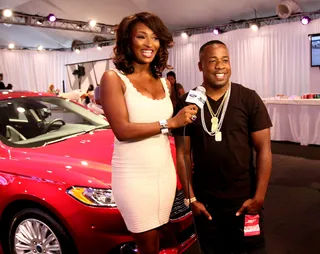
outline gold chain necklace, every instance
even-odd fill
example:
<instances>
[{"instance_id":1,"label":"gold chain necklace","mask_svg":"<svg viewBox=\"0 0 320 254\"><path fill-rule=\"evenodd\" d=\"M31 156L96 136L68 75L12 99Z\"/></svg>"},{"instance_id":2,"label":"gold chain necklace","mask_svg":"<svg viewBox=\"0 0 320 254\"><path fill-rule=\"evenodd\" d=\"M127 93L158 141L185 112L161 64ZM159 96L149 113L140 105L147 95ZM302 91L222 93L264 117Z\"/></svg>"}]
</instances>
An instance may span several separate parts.
<instances>
[{"instance_id":1,"label":"gold chain necklace","mask_svg":"<svg viewBox=\"0 0 320 254\"><path fill-rule=\"evenodd\" d=\"M216 132L218 130L219 124L219 118L218 118L220 114L227 97L228 91L227 91L224 96L222 101L216 113L214 113L208 100L206 100L206 104L211 115L211 132Z\"/></svg>"}]
</instances>

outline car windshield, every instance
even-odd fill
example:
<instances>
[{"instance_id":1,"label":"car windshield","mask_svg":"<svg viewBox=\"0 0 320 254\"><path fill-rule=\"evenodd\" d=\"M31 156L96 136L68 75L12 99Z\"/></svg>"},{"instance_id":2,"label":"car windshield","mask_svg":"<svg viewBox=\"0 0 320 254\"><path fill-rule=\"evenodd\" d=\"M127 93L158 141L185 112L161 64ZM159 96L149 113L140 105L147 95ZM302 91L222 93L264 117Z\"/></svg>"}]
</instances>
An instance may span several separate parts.
<instances>
[{"instance_id":1,"label":"car windshield","mask_svg":"<svg viewBox=\"0 0 320 254\"><path fill-rule=\"evenodd\" d=\"M75 135L80 135L98 129L109 128L109 124L103 115L97 115L86 108L70 100L58 97L42 97L39 96L35 97L29 97L0 100L0 140L4 143L10 146L25 147L34 147L41 146L66 139Z\"/></svg>"}]
</instances>

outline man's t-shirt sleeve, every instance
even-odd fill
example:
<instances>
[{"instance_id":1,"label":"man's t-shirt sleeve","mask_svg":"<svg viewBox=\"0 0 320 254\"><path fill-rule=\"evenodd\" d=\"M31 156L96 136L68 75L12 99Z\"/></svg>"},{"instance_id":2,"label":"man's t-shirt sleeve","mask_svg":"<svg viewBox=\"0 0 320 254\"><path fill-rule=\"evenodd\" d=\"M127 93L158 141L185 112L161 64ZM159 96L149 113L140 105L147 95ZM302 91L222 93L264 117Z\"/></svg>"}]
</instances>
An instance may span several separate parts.
<instances>
[{"instance_id":1,"label":"man's t-shirt sleeve","mask_svg":"<svg viewBox=\"0 0 320 254\"><path fill-rule=\"evenodd\" d=\"M249 131L252 132L258 131L272 127L272 123L265 105L262 100L259 96L255 91L253 91L248 99L249 115Z\"/></svg>"}]
</instances>

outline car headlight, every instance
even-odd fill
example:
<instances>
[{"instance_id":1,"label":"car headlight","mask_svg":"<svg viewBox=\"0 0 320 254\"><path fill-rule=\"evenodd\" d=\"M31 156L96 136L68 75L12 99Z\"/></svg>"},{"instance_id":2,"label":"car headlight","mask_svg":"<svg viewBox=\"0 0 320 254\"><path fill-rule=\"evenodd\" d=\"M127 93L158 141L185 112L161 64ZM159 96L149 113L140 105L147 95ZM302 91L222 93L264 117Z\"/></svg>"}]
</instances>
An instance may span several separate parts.
<instances>
[{"instance_id":1,"label":"car headlight","mask_svg":"<svg viewBox=\"0 0 320 254\"><path fill-rule=\"evenodd\" d=\"M67 190L67 193L79 201L87 205L95 206L108 207L116 207L116 205L112 195L112 190L110 189L99 189L87 187L71 187L71 188Z\"/></svg>"}]
</instances>

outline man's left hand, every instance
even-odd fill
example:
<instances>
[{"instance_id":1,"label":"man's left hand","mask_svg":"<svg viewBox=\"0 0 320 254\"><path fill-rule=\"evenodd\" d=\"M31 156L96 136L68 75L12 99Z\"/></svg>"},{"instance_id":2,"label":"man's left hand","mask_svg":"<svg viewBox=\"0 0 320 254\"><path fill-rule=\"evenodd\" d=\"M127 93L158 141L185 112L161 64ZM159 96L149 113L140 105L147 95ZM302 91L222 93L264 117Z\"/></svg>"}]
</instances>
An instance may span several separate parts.
<instances>
[{"instance_id":1,"label":"man's left hand","mask_svg":"<svg viewBox=\"0 0 320 254\"><path fill-rule=\"evenodd\" d=\"M253 198L254 199L249 199L244 202L241 208L237 211L236 216L240 216L245 210L248 214L258 214L263 204L263 202Z\"/></svg>"}]
</instances>

